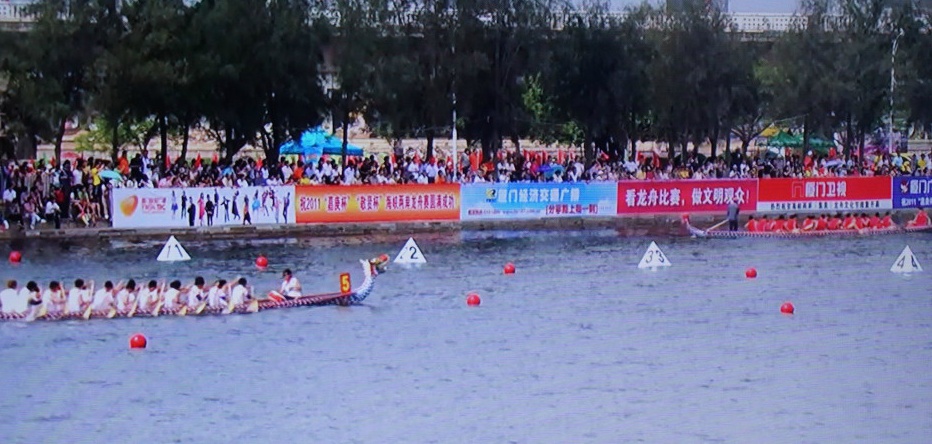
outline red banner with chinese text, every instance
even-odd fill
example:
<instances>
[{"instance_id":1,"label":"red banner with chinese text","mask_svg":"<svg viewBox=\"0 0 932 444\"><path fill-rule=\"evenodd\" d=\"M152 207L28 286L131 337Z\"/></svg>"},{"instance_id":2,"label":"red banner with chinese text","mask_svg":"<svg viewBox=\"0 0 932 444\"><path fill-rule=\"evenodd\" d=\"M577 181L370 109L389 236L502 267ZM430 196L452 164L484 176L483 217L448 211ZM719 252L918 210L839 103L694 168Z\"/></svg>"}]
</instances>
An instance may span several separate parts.
<instances>
[{"instance_id":1,"label":"red banner with chinese text","mask_svg":"<svg viewBox=\"0 0 932 444\"><path fill-rule=\"evenodd\" d=\"M622 181L618 183L618 214L693 212L725 212L731 199L738 199L740 209L752 211L757 207L758 184L756 179L715 179L709 180L632 181Z\"/></svg>"},{"instance_id":2,"label":"red banner with chinese text","mask_svg":"<svg viewBox=\"0 0 932 444\"><path fill-rule=\"evenodd\" d=\"M776 212L796 211L803 212L836 211L866 211L892 208L892 179L888 176L878 176L874 177L794 178L785 178L763 179L759 180L759 197L757 207L757 211Z\"/></svg>"},{"instance_id":3,"label":"red banner with chinese text","mask_svg":"<svg viewBox=\"0 0 932 444\"><path fill-rule=\"evenodd\" d=\"M296 219L297 223L370 222L426 221L444 221L459 220L460 212L460 196L458 184L432 184L428 185L369 185L347 186L296 186Z\"/></svg>"}]
</instances>

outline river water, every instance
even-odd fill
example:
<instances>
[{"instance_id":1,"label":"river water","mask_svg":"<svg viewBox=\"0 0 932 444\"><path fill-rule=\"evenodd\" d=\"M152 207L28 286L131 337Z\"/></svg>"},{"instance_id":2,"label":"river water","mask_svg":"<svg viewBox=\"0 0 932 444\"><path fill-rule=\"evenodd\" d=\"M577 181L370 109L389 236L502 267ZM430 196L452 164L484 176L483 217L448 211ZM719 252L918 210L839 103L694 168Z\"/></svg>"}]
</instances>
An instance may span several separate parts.
<instances>
[{"instance_id":1,"label":"river water","mask_svg":"<svg viewBox=\"0 0 932 444\"><path fill-rule=\"evenodd\" d=\"M227 317L131 319L0 325L0 370L4 388L0 403L0 443L112 441L157 443L300 442L333 443L681 443L704 442L792 443L864 442L926 443L932 434L932 236L901 235L854 239L780 240L719 240L621 237L614 231L589 232L468 232L417 237L429 263L418 268L392 267L363 306L301 308ZM250 244L244 242L184 243L194 259L184 264L157 264L158 244L103 243L66 245L34 243L26 246L24 265L3 268L2 279L114 279L204 275L208 280L244 274L260 289L275 288L281 269L290 265L309 291L336 291L339 272L350 271L356 284L362 278L356 259L399 251L407 235L329 240L286 239ZM907 243L930 271L906 277L889 272L891 264ZM654 273L635 268L651 240L657 241L674 266ZM138 331L148 335L149 349L128 351L127 338ZM268 254L271 270L260 274L251 263L258 254ZM470 290L481 294L482 306L468 308L463 300ZM780 315L779 307L786 299L795 302L796 315ZM507 261L516 262L517 274L505 277L500 268ZM757 280L744 279L743 270L752 265L760 271Z\"/></svg>"}]
</instances>

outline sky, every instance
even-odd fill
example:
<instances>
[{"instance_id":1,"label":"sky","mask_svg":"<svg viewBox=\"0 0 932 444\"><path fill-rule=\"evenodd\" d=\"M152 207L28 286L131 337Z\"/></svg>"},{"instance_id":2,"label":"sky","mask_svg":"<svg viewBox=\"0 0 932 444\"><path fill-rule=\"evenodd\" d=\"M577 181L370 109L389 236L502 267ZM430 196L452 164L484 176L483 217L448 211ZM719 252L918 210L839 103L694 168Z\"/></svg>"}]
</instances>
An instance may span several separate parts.
<instances>
[{"instance_id":1,"label":"sky","mask_svg":"<svg viewBox=\"0 0 932 444\"><path fill-rule=\"evenodd\" d=\"M798 5L798 0L729 0L729 6L730 12L751 13L794 13ZM642 3L642 0L608 0L612 7L623 8L630 5L636 5ZM649 2L655 4L664 0L649 0Z\"/></svg>"}]
</instances>

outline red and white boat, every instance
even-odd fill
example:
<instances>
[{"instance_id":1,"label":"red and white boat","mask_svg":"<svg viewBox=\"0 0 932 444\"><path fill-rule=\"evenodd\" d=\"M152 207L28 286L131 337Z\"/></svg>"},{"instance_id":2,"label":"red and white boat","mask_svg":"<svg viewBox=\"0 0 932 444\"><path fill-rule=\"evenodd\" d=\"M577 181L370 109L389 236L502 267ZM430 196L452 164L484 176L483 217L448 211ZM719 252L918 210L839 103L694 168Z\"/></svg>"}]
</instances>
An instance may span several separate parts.
<instances>
[{"instance_id":1,"label":"red and white boat","mask_svg":"<svg viewBox=\"0 0 932 444\"><path fill-rule=\"evenodd\" d=\"M26 313L0 313L0 320L47 321L100 319L142 317L175 316L191 316L245 314L268 310L306 306L339 305L361 304L373 291L376 276L385 271L388 259L386 255L368 260L360 260L364 275L364 280L357 288L351 288L348 272L340 276L341 291L332 293L310 294L288 300L279 298L253 299L243 304L220 307L207 307L206 303L194 308L184 307L169 310L162 308L160 303L155 309L148 311L137 310L136 307L121 311L114 309L94 311L89 309L81 313L49 313L43 304L38 306Z\"/></svg>"},{"instance_id":2,"label":"red and white boat","mask_svg":"<svg viewBox=\"0 0 932 444\"><path fill-rule=\"evenodd\" d=\"M682 221L691 236L701 238L800 238L823 237L868 236L909 233L932 231L932 226L904 227L895 226L890 228L877 229L871 228L856 230L847 229L843 230L825 230L805 231L797 230L789 232L774 232L766 231L758 232L718 230L712 229L704 230L691 225L689 215L682 215Z\"/></svg>"}]
</instances>

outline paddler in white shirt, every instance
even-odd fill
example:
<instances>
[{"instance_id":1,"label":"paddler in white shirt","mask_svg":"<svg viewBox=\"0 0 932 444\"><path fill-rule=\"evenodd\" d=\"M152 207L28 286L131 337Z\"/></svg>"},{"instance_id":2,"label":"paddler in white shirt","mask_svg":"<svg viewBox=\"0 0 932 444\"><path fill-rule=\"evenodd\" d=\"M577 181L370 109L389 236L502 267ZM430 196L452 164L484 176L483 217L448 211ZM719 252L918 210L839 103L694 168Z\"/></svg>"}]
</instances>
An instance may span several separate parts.
<instances>
[{"instance_id":1,"label":"paddler in white shirt","mask_svg":"<svg viewBox=\"0 0 932 444\"><path fill-rule=\"evenodd\" d=\"M93 311L98 311L107 310L112 308L116 308L115 291L113 283L110 281L106 281L103 287L95 293L91 305ZM121 288L120 286L117 291Z\"/></svg>"},{"instance_id":2,"label":"paddler in white shirt","mask_svg":"<svg viewBox=\"0 0 932 444\"><path fill-rule=\"evenodd\" d=\"M238 278L236 285L234 285L230 293L230 299L235 306L243 305L247 300L251 299L251 295L249 290L247 286L247 280L244 278Z\"/></svg>"},{"instance_id":3,"label":"paddler in white shirt","mask_svg":"<svg viewBox=\"0 0 932 444\"><path fill-rule=\"evenodd\" d=\"M136 283L133 279L129 279L125 287L118 292L116 297L117 301L117 309L122 312L128 310L136 300Z\"/></svg>"},{"instance_id":4,"label":"paddler in white shirt","mask_svg":"<svg viewBox=\"0 0 932 444\"><path fill-rule=\"evenodd\" d=\"M73 288L69 290L66 305L67 313L74 314L81 314L91 302L91 292L87 287L83 279L76 279Z\"/></svg>"},{"instance_id":5,"label":"paddler in white shirt","mask_svg":"<svg viewBox=\"0 0 932 444\"><path fill-rule=\"evenodd\" d=\"M207 298L209 308L221 308L225 306L227 302L227 293L228 289L226 280L220 279L215 284L209 291Z\"/></svg>"},{"instance_id":6,"label":"paddler in white shirt","mask_svg":"<svg viewBox=\"0 0 932 444\"><path fill-rule=\"evenodd\" d=\"M51 281L48 290L47 288L42 296L43 303L45 303L47 312L51 314L55 314L63 312L67 303L67 299L63 289L58 281Z\"/></svg>"},{"instance_id":7,"label":"paddler in white shirt","mask_svg":"<svg viewBox=\"0 0 932 444\"><path fill-rule=\"evenodd\" d=\"M29 281L26 286L19 293L18 301L17 302L19 306L14 308L22 308L21 314L25 314L40 308L43 302L41 296L41 291L38 285L35 281Z\"/></svg>"},{"instance_id":8,"label":"paddler in white shirt","mask_svg":"<svg viewBox=\"0 0 932 444\"><path fill-rule=\"evenodd\" d=\"M181 292L181 282L178 280L173 280L169 285L169 289L164 292L163 301L163 308L166 310L173 310L180 307L182 305L179 299Z\"/></svg>"},{"instance_id":9,"label":"paddler in white shirt","mask_svg":"<svg viewBox=\"0 0 932 444\"><path fill-rule=\"evenodd\" d=\"M142 312L149 312L155 308L161 296L158 283L154 280L150 280L147 286L139 291L137 298L137 311Z\"/></svg>"},{"instance_id":10,"label":"paddler in white shirt","mask_svg":"<svg viewBox=\"0 0 932 444\"><path fill-rule=\"evenodd\" d=\"M294 299L302 296L302 290L301 285L297 278L294 277L290 269L285 269L282 275L283 281L280 288L279 295L287 299Z\"/></svg>"},{"instance_id":11,"label":"paddler in white shirt","mask_svg":"<svg viewBox=\"0 0 932 444\"><path fill-rule=\"evenodd\" d=\"M193 309L198 307L205 298L204 291L205 280L202 276L197 276L192 287L187 290L187 304L189 308Z\"/></svg>"},{"instance_id":12,"label":"paddler in white shirt","mask_svg":"<svg viewBox=\"0 0 932 444\"><path fill-rule=\"evenodd\" d=\"M20 304L18 303L19 293L17 289L17 281L13 280L8 280L6 289L0 291L0 308L4 314L17 314L21 311L17 310Z\"/></svg>"}]
</instances>

